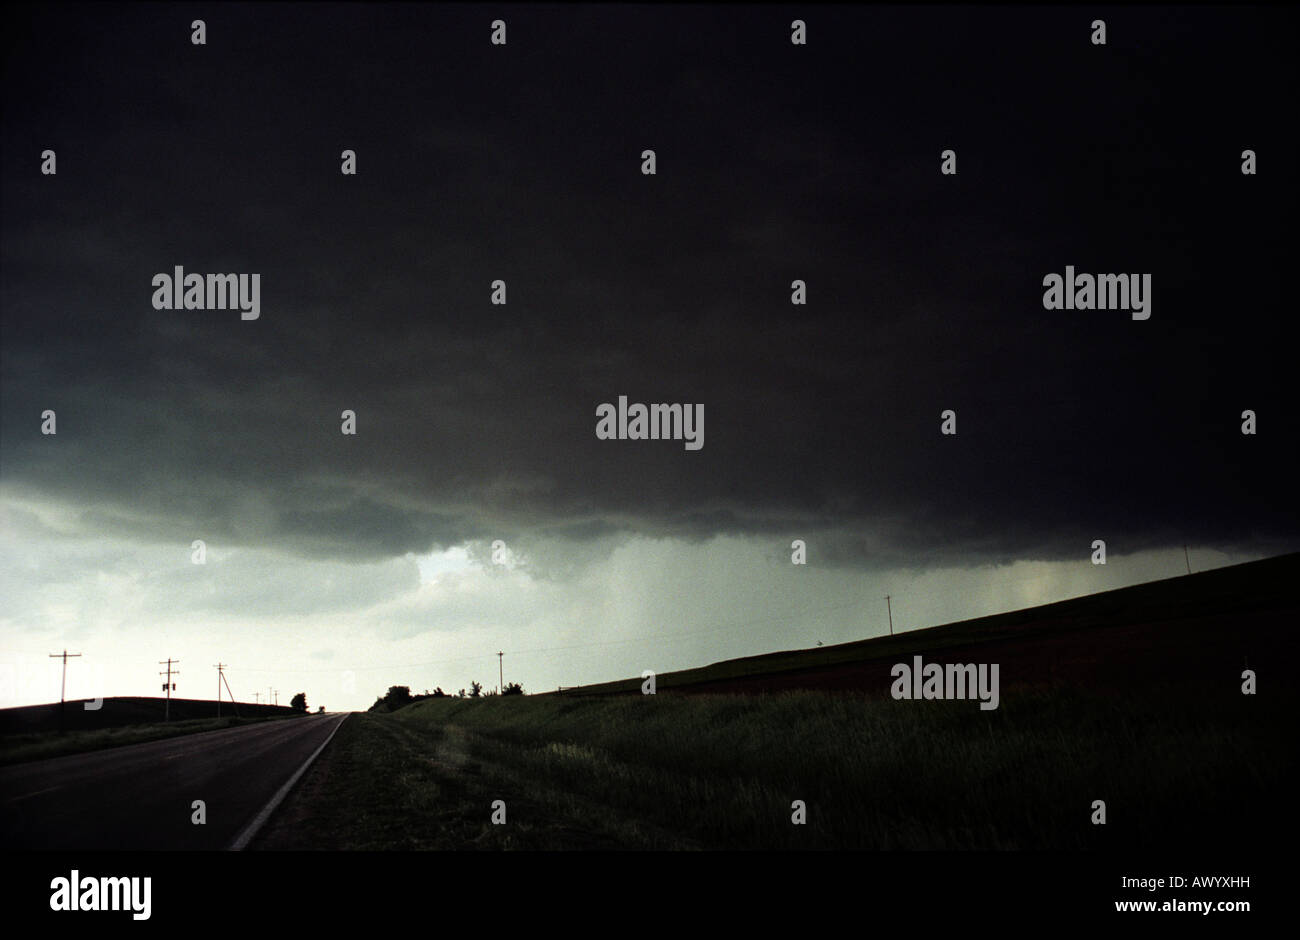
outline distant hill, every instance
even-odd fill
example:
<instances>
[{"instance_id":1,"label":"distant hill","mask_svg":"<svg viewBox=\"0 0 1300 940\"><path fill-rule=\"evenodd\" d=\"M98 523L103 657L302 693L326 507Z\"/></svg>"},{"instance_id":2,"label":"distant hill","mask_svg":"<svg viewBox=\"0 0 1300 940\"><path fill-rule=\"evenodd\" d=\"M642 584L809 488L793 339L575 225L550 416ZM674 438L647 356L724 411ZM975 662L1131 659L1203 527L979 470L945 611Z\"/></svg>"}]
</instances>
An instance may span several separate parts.
<instances>
[{"instance_id":1,"label":"distant hill","mask_svg":"<svg viewBox=\"0 0 1300 940\"><path fill-rule=\"evenodd\" d=\"M93 711L86 710L83 704L86 700L68 701L63 709L65 730L91 730L163 722L165 699L145 697L114 697L103 699L102 707ZM61 703L0 709L0 734L59 730ZM218 703L214 700L195 700L172 698L170 704L170 717L173 721L216 717ZM241 717L269 717L295 714L291 707L222 701L220 707L223 718L237 714Z\"/></svg>"},{"instance_id":2,"label":"distant hill","mask_svg":"<svg viewBox=\"0 0 1300 940\"><path fill-rule=\"evenodd\" d=\"M832 646L769 653L656 675L656 693L760 693L799 689L854 690L888 695L892 665L921 653L926 662L999 662L1003 687L1062 683L1093 687L1156 682L1238 682L1242 668L1289 662L1300 650L1300 552L1120 589L1032 608ZM630 678L540 694L589 695L640 694L642 679Z\"/></svg>"}]
</instances>

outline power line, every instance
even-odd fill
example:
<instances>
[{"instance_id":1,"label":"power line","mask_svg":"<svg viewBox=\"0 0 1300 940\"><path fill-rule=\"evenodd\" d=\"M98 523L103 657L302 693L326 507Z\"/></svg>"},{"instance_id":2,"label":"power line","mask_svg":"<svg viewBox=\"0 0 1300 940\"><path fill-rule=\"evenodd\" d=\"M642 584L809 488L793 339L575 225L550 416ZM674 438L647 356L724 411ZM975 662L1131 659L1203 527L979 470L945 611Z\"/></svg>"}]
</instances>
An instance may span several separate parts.
<instances>
[{"instance_id":1,"label":"power line","mask_svg":"<svg viewBox=\"0 0 1300 940\"><path fill-rule=\"evenodd\" d=\"M512 650L512 656L596 648L675 639L683 639L729 632L748 632L756 625L816 616L846 609L863 609L866 599L857 599L843 603L776 614L760 618L747 618L731 623L702 630L555 646ZM481 661L480 656L465 656L449 659L393 664L349 667L352 671L403 670ZM1000 587L1056 579L1058 575L1050 572L1022 577L980 581L979 589ZM339 673L339 669L327 668L286 669L281 667L246 667L247 672L292 672L296 674L320 674ZM886 596L890 635L892 635L892 594ZM504 678L499 663L499 678ZM1087 566L1090 572L1097 566Z\"/></svg>"},{"instance_id":2,"label":"power line","mask_svg":"<svg viewBox=\"0 0 1300 940\"><path fill-rule=\"evenodd\" d=\"M760 618L747 618L721 626L701 630L556 646L512 650L511 655L520 655L605 647L664 640L689 638L727 632L748 632L756 625L818 615L846 609L862 609L864 600L855 599L844 603L771 615ZM394 670L409 669L480 661L480 656L466 656L450 659L367 666L351 666L352 671ZM297 674L320 674L339 673L339 669L329 668L288 669L277 667L243 667L250 672L293 672ZM1041 580L1047 575L1039 576L996 583L1016 583L1027 580Z\"/></svg>"},{"instance_id":3,"label":"power line","mask_svg":"<svg viewBox=\"0 0 1300 940\"><path fill-rule=\"evenodd\" d=\"M519 655L604 647L673 639L680 639L729 632L748 632L754 625L782 621L840 610L862 608L862 600L854 600L843 603L799 611L771 615L760 618L748 618L721 626L708 629L667 634L657 634L623 639L591 642L558 646L512 650L512 655ZM395 664L349 667L354 671L385 670L389 671L479 661L480 656L467 656L451 659ZM246 667L244 671L255 672L277 671L312 674L337 673L339 669L297 669Z\"/></svg>"},{"instance_id":4,"label":"power line","mask_svg":"<svg viewBox=\"0 0 1300 940\"><path fill-rule=\"evenodd\" d=\"M631 638L558 646L512 650L510 654L515 655L601 647L658 640L686 638L730 631L747 631L755 625L840 610L862 607L862 600L855 600L798 612L781 613L759 618L746 618L718 627L681 633L651 635ZM351 671L394 670L479 661L481 656L465 656L451 659L368 666L351 666ZM287 669L276 667L242 667L244 671L261 672L273 671L311 674L338 673L338 668Z\"/></svg>"}]
</instances>

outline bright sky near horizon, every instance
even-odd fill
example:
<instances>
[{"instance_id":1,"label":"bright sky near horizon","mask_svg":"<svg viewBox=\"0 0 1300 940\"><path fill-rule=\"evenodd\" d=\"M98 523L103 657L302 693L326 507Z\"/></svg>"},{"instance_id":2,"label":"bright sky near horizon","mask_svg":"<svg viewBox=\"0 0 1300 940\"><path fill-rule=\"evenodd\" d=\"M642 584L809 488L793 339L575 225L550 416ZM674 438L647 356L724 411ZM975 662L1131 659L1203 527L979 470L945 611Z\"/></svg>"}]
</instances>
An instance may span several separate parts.
<instances>
[{"instance_id":1,"label":"bright sky near horizon","mask_svg":"<svg viewBox=\"0 0 1300 940\"><path fill-rule=\"evenodd\" d=\"M888 593L897 630L913 629L1183 573L1185 541L1195 570L1300 549L1290 240L1284 237L1300 178L1287 168L1295 64L1291 23L1269 8L1126 8L1100 47L1077 8L810 6L806 43L792 41L791 14L775 5L529 4L509 7L509 42L493 44L490 16L477 4L218 4L195 45L188 15L168 5L37 5L14 13L0 95L0 705L57 700L60 649L82 654L68 666L69 696L159 694L159 660L178 659L177 695L214 698L220 661L238 698L303 691L311 708L366 708L392 684L452 691L504 675L532 692L885 633ZM1072 270L1137 277L1149 319L1103 305L1045 302L1044 280ZM700 435L643 440L622 425L645 405L680 406ZM223 290L256 284L256 309L233 306ZM201 278L175 305L176 269ZM794 539L807 542L807 565L790 563ZM1090 563L1095 539L1107 541L1107 565Z\"/></svg>"},{"instance_id":2,"label":"bright sky near horizon","mask_svg":"<svg viewBox=\"0 0 1300 940\"><path fill-rule=\"evenodd\" d=\"M1104 568L1089 561L1022 563L998 567L867 572L816 566L817 540L810 540L808 566L791 565L789 547L774 539L722 538L701 542L633 538L567 562L564 576L534 574L525 559L493 565L488 545L475 552L464 546L362 566L294 559L252 549L210 549L205 566L191 565L189 547L123 542L40 527L40 514L4 502L0 560L5 605L0 653L0 707L58 701L61 663L48 655L65 649L83 654L68 666L68 698L160 694L159 660L178 659L177 697L214 699L218 660L240 702L278 688L280 703L302 690L311 708L365 709L392 684L454 692L476 680L493 689L498 683L497 650L503 650L505 679L536 691L696 666L731 657L859 639L888 632L884 594L891 594L896 633L1183 573L1182 549L1109 557ZM1191 549L1194 571L1253 558Z\"/></svg>"}]
</instances>

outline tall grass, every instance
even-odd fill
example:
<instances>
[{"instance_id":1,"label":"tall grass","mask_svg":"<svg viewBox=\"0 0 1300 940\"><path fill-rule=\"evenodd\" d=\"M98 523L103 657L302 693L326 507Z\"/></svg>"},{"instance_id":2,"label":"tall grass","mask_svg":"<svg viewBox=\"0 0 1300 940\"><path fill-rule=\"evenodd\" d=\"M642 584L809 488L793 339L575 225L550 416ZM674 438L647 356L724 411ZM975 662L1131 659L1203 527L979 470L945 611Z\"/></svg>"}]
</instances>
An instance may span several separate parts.
<instances>
[{"instance_id":1,"label":"tall grass","mask_svg":"<svg viewBox=\"0 0 1300 940\"><path fill-rule=\"evenodd\" d=\"M254 718L233 717L183 720L88 730L74 730L61 733L48 731L12 733L0 736L0 766L158 740L178 736L279 719L262 717Z\"/></svg>"},{"instance_id":2,"label":"tall grass","mask_svg":"<svg viewBox=\"0 0 1300 940\"><path fill-rule=\"evenodd\" d=\"M472 755L596 828L626 830L641 823L662 835L648 841L662 847L932 849L1074 849L1232 845L1267 837L1295 779L1288 760L1283 706L1266 708L1229 685L1221 695L1200 698L1174 686L1106 696L1054 688L1017 694L989 713L970 701L896 701L808 691L771 696L634 696L603 698L541 697L425 700L379 719L420 727L461 729ZM1107 825L1091 824L1093 800L1106 801ZM794 800L807 804L807 825L791 824Z\"/></svg>"}]
</instances>

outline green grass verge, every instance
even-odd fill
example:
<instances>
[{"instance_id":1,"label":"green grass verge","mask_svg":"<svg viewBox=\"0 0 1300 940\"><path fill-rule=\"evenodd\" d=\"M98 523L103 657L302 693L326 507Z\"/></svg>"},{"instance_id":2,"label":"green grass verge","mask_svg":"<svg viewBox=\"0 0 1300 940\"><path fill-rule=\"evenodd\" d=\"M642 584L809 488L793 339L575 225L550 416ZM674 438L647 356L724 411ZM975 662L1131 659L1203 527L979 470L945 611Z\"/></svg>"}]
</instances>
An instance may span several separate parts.
<instances>
[{"instance_id":1,"label":"green grass verge","mask_svg":"<svg viewBox=\"0 0 1300 940\"><path fill-rule=\"evenodd\" d=\"M1194 696L1186 689L1149 688L1119 697L1061 689L1017 695L985 713L973 702L903 702L812 692L767 696L539 697L425 700L388 715L352 715L337 735L325 765L268 848L1001 849L1043 850L1261 848L1274 838L1296 780L1288 753L1290 704L1242 696L1231 685L1216 696ZM494 798L507 803L507 825L494 827L488 818ZM1106 801L1107 825L1091 824L1093 800ZM794 800L807 804L807 825L791 824Z\"/></svg>"},{"instance_id":2,"label":"green grass verge","mask_svg":"<svg viewBox=\"0 0 1300 940\"><path fill-rule=\"evenodd\" d=\"M638 843L593 832L589 826L574 825L555 813L501 768L487 767L466 752L460 729L420 723L407 724L369 713L354 713L342 724L331 743L253 843L253 850L476 850L614 848ZM506 800L507 825L491 824L492 802Z\"/></svg>"},{"instance_id":3,"label":"green grass verge","mask_svg":"<svg viewBox=\"0 0 1300 940\"><path fill-rule=\"evenodd\" d=\"M23 732L0 736L0 766L140 743L183 735L251 724L280 718L230 718L196 719L163 723L132 725L115 728L60 732Z\"/></svg>"}]
</instances>

